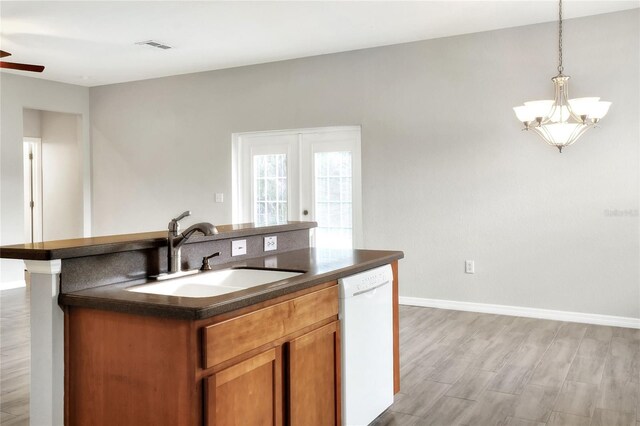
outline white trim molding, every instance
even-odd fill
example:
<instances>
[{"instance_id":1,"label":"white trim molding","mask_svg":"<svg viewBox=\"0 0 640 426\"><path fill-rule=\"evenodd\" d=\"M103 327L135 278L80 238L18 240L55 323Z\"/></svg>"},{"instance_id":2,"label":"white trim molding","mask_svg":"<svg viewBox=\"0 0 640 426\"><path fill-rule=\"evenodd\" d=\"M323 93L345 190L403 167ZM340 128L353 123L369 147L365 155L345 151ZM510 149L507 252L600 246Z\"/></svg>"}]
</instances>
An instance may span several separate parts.
<instances>
[{"instance_id":1,"label":"white trim molding","mask_svg":"<svg viewBox=\"0 0 640 426\"><path fill-rule=\"evenodd\" d=\"M468 302L455 301L449 300L408 297L401 297L398 298L401 305L405 305L474 312L545 319L572 322L630 328L640 329L640 318L614 316L597 314L554 310L526 307Z\"/></svg>"},{"instance_id":2,"label":"white trim molding","mask_svg":"<svg viewBox=\"0 0 640 426\"><path fill-rule=\"evenodd\" d=\"M53 260L44 261L34 260L24 260L25 266L28 272L34 274L41 274L52 275L61 273L61 259L55 259Z\"/></svg>"}]
</instances>

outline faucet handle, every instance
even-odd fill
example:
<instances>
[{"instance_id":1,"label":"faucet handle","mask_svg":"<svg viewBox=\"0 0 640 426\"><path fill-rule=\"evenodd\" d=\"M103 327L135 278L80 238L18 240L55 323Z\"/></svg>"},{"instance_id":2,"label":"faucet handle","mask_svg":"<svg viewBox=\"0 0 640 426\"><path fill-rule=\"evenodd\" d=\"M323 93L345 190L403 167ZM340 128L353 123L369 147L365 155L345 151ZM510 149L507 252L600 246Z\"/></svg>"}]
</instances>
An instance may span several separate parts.
<instances>
[{"instance_id":1,"label":"faucet handle","mask_svg":"<svg viewBox=\"0 0 640 426\"><path fill-rule=\"evenodd\" d=\"M202 261L202 265L200 269L201 271L205 271L210 270L212 269L209 263L209 259L214 258L212 257L220 256L221 253L220 252L216 252L209 256L203 257Z\"/></svg>"},{"instance_id":2,"label":"faucet handle","mask_svg":"<svg viewBox=\"0 0 640 426\"><path fill-rule=\"evenodd\" d=\"M191 211L187 210L181 214L176 218L172 219L169 223L168 228L169 232L173 234L173 236L177 236L178 230L179 232L180 227L178 222L184 218L191 215Z\"/></svg>"},{"instance_id":3,"label":"faucet handle","mask_svg":"<svg viewBox=\"0 0 640 426\"><path fill-rule=\"evenodd\" d=\"M191 215L191 211L190 210L186 210L188 211L185 211L176 218L175 217L172 221L178 222L179 221L186 217Z\"/></svg>"}]
</instances>

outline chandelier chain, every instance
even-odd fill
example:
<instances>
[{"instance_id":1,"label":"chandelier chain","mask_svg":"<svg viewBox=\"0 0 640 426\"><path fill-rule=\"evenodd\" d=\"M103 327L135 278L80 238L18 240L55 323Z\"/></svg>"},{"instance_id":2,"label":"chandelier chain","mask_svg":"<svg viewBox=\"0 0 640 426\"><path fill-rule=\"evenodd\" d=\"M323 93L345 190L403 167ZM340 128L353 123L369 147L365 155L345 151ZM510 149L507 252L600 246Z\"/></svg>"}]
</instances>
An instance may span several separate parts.
<instances>
[{"instance_id":1,"label":"chandelier chain","mask_svg":"<svg viewBox=\"0 0 640 426\"><path fill-rule=\"evenodd\" d=\"M558 45L559 51L559 60L558 71L561 76L564 70L563 65L562 45L563 39L563 27L562 4L562 0L559 0L559 41Z\"/></svg>"}]
</instances>

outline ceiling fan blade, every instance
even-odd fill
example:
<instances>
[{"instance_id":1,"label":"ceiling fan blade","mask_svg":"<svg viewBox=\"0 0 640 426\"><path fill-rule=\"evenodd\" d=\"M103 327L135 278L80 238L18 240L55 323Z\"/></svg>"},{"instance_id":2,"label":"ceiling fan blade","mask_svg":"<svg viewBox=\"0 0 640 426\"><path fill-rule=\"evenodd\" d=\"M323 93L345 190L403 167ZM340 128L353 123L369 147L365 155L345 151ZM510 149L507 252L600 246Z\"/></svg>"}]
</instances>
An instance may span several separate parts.
<instances>
[{"instance_id":1,"label":"ceiling fan blade","mask_svg":"<svg viewBox=\"0 0 640 426\"><path fill-rule=\"evenodd\" d=\"M8 52L0 50L0 58L8 56L10 56L12 55Z\"/></svg>"},{"instance_id":2,"label":"ceiling fan blade","mask_svg":"<svg viewBox=\"0 0 640 426\"><path fill-rule=\"evenodd\" d=\"M4 68L11 69L26 71L35 72L42 72L45 68L44 66L40 65L25 64L8 62L0 61L0 68Z\"/></svg>"}]
</instances>

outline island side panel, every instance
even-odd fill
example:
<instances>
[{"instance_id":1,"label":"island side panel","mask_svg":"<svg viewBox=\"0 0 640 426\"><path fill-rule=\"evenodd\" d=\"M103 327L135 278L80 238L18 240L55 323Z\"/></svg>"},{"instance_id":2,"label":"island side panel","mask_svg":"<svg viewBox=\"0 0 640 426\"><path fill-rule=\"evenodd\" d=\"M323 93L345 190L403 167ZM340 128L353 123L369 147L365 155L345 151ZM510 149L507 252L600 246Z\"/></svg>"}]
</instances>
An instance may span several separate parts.
<instances>
[{"instance_id":1,"label":"island side panel","mask_svg":"<svg viewBox=\"0 0 640 426\"><path fill-rule=\"evenodd\" d=\"M64 317L62 309L57 304L58 292L60 280L61 264L60 260L44 261L27 260L25 264L30 274L31 285L30 300L31 357L30 392L30 420L33 425L60 425L64 420L64 335Z\"/></svg>"},{"instance_id":2,"label":"island side panel","mask_svg":"<svg viewBox=\"0 0 640 426\"><path fill-rule=\"evenodd\" d=\"M393 355L394 385L394 394L397 394L400 390L400 365L399 342L399 303L398 284L399 286L398 277L398 261L393 261L391 264L393 276L392 300L393 308Z\"/></svg>"},{"instance_id":3,"label":"island side panel","mask_svg":"<svg viewBox=\"0 0 640 426\"><path fill-rule=\"evenodd\" d=\"M198 424L201 420L201 388L195 381L196 361L196 335L192 322L180 320L71 307L67 311L68 339L68 354L66 361L68 402L67 413L67 425L140 425L145 424L174 426Z\"/></svg>"}]
</instances>

